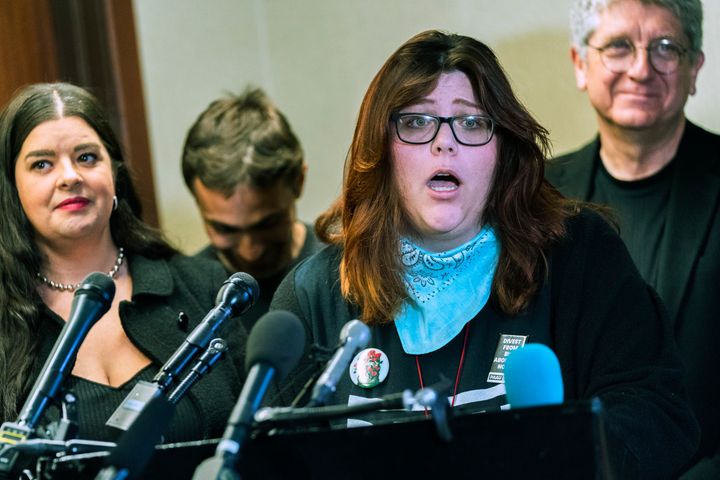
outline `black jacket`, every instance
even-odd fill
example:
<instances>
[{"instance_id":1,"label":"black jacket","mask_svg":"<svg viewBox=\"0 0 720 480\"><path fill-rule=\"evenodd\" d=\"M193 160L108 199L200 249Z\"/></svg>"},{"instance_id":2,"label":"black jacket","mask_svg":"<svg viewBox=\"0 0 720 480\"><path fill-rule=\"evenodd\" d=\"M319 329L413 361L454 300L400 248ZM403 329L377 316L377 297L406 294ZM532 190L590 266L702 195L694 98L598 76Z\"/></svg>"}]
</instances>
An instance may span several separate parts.
<instances>
[{"instance_id":1,"label":"black jacket","mask_svg":"<svg viewBox=\"0 0 720 480\"><path fill-rule=\"evenodd\" d=\"M219 263L177 255L168 260L154 260L138 255L128 255L127 259L133 282L132 300L120 303L120 316L123 327L130 341L152 361L151 372L153 376L183 342L187 335L204 317L214 305L217 292L227 276ZM226 356L188 392L181 402L189 402L199 418L200 431L195 431L192 438L181 438L176 440L184 440L220 437L245 378L243 364L246 332L237 319L229 319L219 332L229 345ZM63 320L47 308L41 319L39 333L42 340L36 364L36 375L49 354L63 326ZM90 431L84 430L82 438L107 439L107 431ZM81 409L97 408L79 397L77 406ZM178 315L182 311L188 318L188 322L178 322ZM100 412L106 419L114 411L114 406L110 411Z\"/></svg>"},{"instance_id":2,"label":"black jacket","mask_svg":"<svg viewBox=\"0 0 720 480\"><path fill-rule=\"evenodd\" d=\"M698 478L720 478L720 376L717 372L720 367L720 298L718 294L720 282L720 137L688 122L674 159L675 164L668 206L665 236L659 250L658 283L653 285L669 310L681 358L685 366L685 380L691 403L702 430L702 438L697 458L701 463L697 466ZM599 137L579 150L550 161L546 167L546 178L566 196L586 200L590 198L600 145Z\"/></svg>"}]
</instances>

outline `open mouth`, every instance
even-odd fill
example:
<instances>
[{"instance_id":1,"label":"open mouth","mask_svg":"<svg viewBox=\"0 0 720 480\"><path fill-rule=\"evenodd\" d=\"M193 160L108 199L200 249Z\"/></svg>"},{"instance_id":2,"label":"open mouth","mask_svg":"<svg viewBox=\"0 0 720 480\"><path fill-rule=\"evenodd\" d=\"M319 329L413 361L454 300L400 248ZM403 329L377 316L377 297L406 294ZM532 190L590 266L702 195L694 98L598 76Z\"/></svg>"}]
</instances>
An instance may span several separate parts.
<instances>
[{"instance_id":1,"label":"open mouth","mask_svg":"<svg viewBox=\"0 0 720 480\"><path fill-rule=\"evenodd\" d=\"M449 173L438 173L431 178L427 183L428 187L434 191L440 192L451 191L455 190L460 186L460 181L453 175Z\"/></svg>"}]
</instances>

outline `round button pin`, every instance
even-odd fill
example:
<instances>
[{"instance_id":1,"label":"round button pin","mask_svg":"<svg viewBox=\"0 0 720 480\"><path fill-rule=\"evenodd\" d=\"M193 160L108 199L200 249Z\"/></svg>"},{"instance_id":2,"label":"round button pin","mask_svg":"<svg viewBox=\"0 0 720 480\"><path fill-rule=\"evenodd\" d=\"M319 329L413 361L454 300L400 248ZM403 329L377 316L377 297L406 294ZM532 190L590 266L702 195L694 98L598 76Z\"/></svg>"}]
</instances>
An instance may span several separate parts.
<instances>
[{"instance_id":1,"label":"round button pin","mask_svg":"<svg viewBox=\"0 0 720 480\"><path fill-rule=\"evenodd\" d=\"M360 352L356 355L351 363L349 370L350 377L353 383L358 386L364 388L372 388L384 381L388 374L389 370L389 360L386 354L379 349L375 348L368 348Z\"/></svg>"}]
</instances>

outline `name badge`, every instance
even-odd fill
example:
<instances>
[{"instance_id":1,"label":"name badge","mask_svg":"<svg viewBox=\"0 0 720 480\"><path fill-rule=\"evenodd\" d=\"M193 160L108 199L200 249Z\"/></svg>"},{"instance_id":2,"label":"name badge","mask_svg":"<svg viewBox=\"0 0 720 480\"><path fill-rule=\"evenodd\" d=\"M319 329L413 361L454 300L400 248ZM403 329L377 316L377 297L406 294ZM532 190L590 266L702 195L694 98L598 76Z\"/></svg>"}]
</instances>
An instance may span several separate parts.
<instances>
[{"instance_id":1,"label":"name badge","mask_svg":"<svg viewBox=\"0 0 720 480\"><path fill-rule=\"evenodd\" d=\"M504 368L507 356L513 351L525 345L528 335L501 334L495 353L490 371L487 380L488 383L504 383Z\"/></svg>"}]
</instances>

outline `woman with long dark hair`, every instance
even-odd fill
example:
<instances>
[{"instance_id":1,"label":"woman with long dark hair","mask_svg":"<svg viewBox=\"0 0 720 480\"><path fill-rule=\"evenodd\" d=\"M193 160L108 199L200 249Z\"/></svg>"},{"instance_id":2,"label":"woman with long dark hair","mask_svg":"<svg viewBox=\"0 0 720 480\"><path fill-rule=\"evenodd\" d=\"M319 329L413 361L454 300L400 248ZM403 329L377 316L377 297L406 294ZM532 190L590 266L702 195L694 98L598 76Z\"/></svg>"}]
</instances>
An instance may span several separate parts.
<instances>
[{"instance_id":1,"label":"woman with long dark hair","mask_svg":"<svg viewBox=\"0 0 720 480\"><path fill-rule=\"evenodd\" d=\"M67 386L78 398L80 438L107 439L113 435L103 424L138 380L150 380L192 329L214 304L214 298L226 275L219 264L183 257L140 218L140 204L118 142L97 99L82 88L66 83L31 85L19 91L0 113L0 207L3 219L0 225L0 411L2 421L13 421L69 315L75 289L90 272L106 272L116 284L116 293L110 310L94 324L81 346ZM194 391L178 405L177 416L166 438L171 440L190 439L219 435L243 379L239 360L243 334L239 330L228 337L235 360L223 362L203 387ZM57 416L57 409L48 410L48 421ZM178 322L179 312L184 312L188 322Z\"/></svg>"},{"instance_id":2,"label":"woman with long dark hair","mask_svg":"<svg viewBox=\"0 0 720 480\"><path fill-rule=\"evenodd\" d=\"M493 52L478 40L429 30L410 39L385 62L365 94L346 165L342 196L316 223L317 234L331 245L296 268L278 289L272 307L294 311L306 324L310 342L333 346L344 323L357 317L371 327L370 347L356 356L347 375L341 379L332 402L350 404L451 379L453 385L448 399L452 406L471 413L507 407L503 373L505 351L512 346L541 342L554 350L560 361L567 400L600 397L606 410L614 460L626 475L637 471L641 476L662 477L677 471L690 456L697 443L697 427L687 405L668 323L656 296L638 274L616 232L596 213L564 198L543 179L543 164L548 153L547 134L517 99ZM348 420L348 424L383 421L423 413L394 411Z\"/></svg>"}]
</instances>

